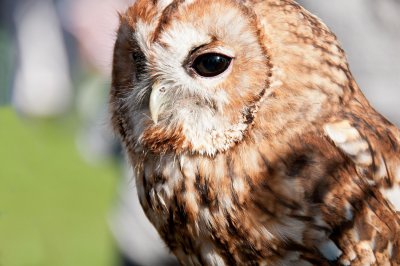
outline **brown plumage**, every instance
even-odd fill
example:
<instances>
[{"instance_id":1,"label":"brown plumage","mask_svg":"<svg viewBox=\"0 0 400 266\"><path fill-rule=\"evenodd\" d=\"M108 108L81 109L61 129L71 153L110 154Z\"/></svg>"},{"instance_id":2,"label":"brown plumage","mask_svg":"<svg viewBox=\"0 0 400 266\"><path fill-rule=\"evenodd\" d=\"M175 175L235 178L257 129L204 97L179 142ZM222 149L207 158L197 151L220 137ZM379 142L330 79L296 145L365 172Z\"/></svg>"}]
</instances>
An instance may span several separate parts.
<instances>
[{"instance_id":1,"label":"brown plumage","mask_svg":"<svg viewBox=\"0 0 400 266\"><path fill-rule=\"evenodd\" d=\"M114 129L119 133L134 169L140 201L147 215L171 250L183 265L400 265L400 231L399 201L395 198L400 180L400 131L373 109L365 98L351 75L345 55L336 38L322 22L291 0L152 0L139 0L121 16L121 23L115 47L110 107Z\"/></svg>"}]
</instances>

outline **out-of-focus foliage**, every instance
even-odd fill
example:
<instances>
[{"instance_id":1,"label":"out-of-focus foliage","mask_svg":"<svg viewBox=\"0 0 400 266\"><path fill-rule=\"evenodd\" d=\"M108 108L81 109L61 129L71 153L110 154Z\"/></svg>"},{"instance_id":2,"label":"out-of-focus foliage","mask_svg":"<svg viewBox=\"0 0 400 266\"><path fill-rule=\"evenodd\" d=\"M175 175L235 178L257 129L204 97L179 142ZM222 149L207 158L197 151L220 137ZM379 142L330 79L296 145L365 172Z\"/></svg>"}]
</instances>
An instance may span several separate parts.
<instances>
[{"instance_id":1,"label":"out-of-focus foliage","mask_svg":"<svg viewBox=\"0 0 400 266\"><path fill-rule=\"evenodd\" d=\"M82 160L77 151L74 141L74 119L66 118L62 120L46 121L24 120L19 117L10 108L0 108L0 254L0 265L15 266L77 266L81 265L88 266L113 265L114 257L114 250L107 226L107 214L114 195L118 172L116 166L108 160L97 166L90 166Z\"/></svg>"}]
</instances>

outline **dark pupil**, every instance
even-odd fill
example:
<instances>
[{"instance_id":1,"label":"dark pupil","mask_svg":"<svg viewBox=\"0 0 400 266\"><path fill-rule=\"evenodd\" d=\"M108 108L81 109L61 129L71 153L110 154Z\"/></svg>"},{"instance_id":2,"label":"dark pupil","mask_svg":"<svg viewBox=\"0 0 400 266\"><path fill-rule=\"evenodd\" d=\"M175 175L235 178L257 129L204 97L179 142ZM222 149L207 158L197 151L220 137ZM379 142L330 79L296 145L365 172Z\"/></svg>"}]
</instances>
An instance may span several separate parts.
<instances>
[{"instance_id":1,"label":"dark pupil","mask_svg":"<svg viewBox=\"0 0 400 266\"><path fill-rule=\"evenodd\" d=\"M216 76L220 74L226 70L229 66L232 59L224 55L214 53L210 53L208 54L203 54L196 58L193 64L193 69L200 75L206 77L211 77Z\"/></svg>"}]
</instances>

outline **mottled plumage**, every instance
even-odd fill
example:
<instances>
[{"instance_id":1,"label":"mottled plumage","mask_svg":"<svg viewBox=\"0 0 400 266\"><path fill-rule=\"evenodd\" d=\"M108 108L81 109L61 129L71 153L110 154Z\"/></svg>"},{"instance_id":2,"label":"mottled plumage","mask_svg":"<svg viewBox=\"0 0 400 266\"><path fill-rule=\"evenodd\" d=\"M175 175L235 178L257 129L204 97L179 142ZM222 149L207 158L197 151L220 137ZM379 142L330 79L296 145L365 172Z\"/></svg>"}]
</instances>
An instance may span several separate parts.
<instances>
[{"instance_id":1,"label":"mottled plumage","mask_svg":"<svg viewBox=\"0 0 400 266\"><path fill-rule=\"evenodd\" d=\"M171 250L184 265L400 265L400 231L399 201L396 197L400 181L400 131L373 109L365 98L351 75L345 55L336 38L322 22L291 0L152 0L139 0L122 15L115 48L110 106L114 128L121 138L134 169L140 201L147 215ZM215 66L209 62L218 62L221 73L206 77ZM215 61L201 61L205 54Z\"/></svg>"}]
</instances>

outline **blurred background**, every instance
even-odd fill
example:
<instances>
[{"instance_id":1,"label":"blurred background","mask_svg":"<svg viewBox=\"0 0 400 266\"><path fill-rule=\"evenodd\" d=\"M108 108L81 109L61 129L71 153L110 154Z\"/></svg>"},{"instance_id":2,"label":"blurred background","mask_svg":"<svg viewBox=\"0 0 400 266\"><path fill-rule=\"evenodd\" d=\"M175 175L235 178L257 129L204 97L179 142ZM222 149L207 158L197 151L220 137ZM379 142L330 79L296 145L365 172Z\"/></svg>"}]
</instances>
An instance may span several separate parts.
<instances>
[{"instance_id":1,"label":"blurred background","mask_svg":"<svg viewBox=\"0 0 400 266\"><path fill-rule=\"evenodd\" d=\"M123 153L110 130L107 109L112 50L118 22L117 12L124 9L135 0L0 0L0 265L11 266L46 266L155 265L176 264L165 251L164 247L143 215L136 198L134 182L123 157ZM301 0L301 4L323 19L328 26L335 32L347 53L352 71L357 81L373 105L394 123L400 124L400 0L351 0L321 1Z\"/></svg>"}]
</instances>

